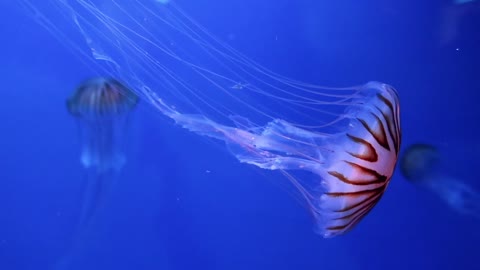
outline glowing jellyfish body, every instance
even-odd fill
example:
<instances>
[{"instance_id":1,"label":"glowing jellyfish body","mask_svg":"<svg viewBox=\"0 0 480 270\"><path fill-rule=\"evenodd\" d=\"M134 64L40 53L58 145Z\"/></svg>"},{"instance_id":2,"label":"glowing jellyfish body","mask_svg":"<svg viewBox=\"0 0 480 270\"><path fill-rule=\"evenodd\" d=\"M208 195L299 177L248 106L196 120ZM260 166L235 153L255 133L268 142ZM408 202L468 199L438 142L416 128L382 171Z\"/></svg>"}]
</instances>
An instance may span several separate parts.
<instances>
[{"instance_id":1,"label":"glowing jellyfish body","mask_svg":"<svg viewBox=\"0 0 480 270\"><path fill-rule=\"evenodd\" d=\"M118 170L122 168L125 162L124 152L125 138L125 131L128 119L128 115L138 102L138 97L132 92L116 80L100 78L96 78L87 81L80 85L74 93L67 101L67 107L70 114L78 119L80 127L82 145L81 162L85 168L92 169L102 172L110 170Z\"/></svg>"},{"instance_id":2,"label":"glowing jellyfish body","mask_svg":"<svg viewBox=\"0 0 480 270\"><path fill-rule=\"evenodd\" d=\"M132 1L124 5L112 0L59 0L52 1L54 9L42 9L28 1L22 1L25 7L32 11L38 21L85 60L92 60L92 65L126 82L137 94L150 103L161 113L192 132L221 140L238 160L264 169L281 171L294 185L303 196L317 224L317 231L324 237L336 236L353 228L379 201L387 186L395 168L401 137L399 101L396 90L386 84L375 82L353 87L330 88L302 82L275 73L255 62L221 41L190 17L172 1L167 6L154 0ZM70 20L72 26L80 31L91 51L87 53L55 25L59 22L52 22L49 13L57 9Z\"/></svg>"},{"instance_id":3,"label":"glowing jellyfish body","mask_svg":"<svg viewBox=\"0 0 480 270\"><path fill-rule=\"evenodd\" d=\"M405 178L413 184L435 194L442 200L452 209L457 212L462 214L480 218L480 192L476 191L470 186L459 179L448 174L443 168L445 160L436 147L426 144L413 144L406 149L400 161L400 165L401 171Z\"/></svg>"}]
</instances>

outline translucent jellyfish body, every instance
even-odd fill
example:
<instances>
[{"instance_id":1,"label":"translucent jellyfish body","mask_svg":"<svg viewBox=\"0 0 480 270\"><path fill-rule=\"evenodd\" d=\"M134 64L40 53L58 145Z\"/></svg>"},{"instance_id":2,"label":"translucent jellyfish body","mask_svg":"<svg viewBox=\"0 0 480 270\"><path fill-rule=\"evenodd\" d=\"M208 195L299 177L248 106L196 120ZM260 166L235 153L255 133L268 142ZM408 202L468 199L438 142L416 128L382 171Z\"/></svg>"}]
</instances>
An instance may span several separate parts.
<instances>
[{"instance_id":1,"label":"translucent jellyfish body","mask_svg":"<svg viewBox=\"0 0 480 270\"><path fill-rule=\"evenodd\" d=\"M317 225L317 231L324 237L336 236L350 230L376 205L387 187L396 164L401 137L399 98L395 89L385 83L373 82L353 87L331 88L303 82L280 75L255 62L219 39L188 15L173 0L166 5L153 0L130 1L126 3L110 0L53 0L48 8L26 0L22 0L26 9L32 11L36 19L66 45L94 67L126 82L141 97L174 122L195 133L223 141L229 150L239 161L265 169L279 171L289 179L305 199ZM60 13L84 38L89 51L83 50L68 33L58 29L55 25L67 25L61 18L54 22Z\"/></svg>"},{"instance_id":2,"label":"translucent jellyfish body","mask_svg":"<svg viewBox=\"0 0 480 270\"><path fill-rule=\"evenodd\" d=\"M87 81L81 84L67 101L67 106L69 113L77 119L79 124L82 148L80 161L86 169L92 169L102 172L110 170L118 170L122 168L125 162L124 149L126 142L126 131L128 123L128 115L138 102L138 98L136 94L114 79L96 78Z\"/></svg>"},{"instance_id":3,"label":"translucent jellyfish body","mask_svg":"<svg viewBox=\"0 0 480 270\"><path fill-rule=\"evenodd\" d=\"M138 96L124 85L115 79L98 77L82 82L67 101L67 110L77 120L79 129L81 145L81 153L80 160L86 172L83 181L82 199L79 220L76 227L72 245L66 254L55 263L53 269L72 269L73 261L76 253L81 247L88 229L99 210L105 203L119 172L126 162L125 153L125 147L127 143L129 127L129 115L138 102Z\"/></svg>"},{"instance_id":4,"label":"translucent jellyfish body","mask_svg":"<svg viewBox=\"0 0 480 270\"><path fill-rule=\"evenodd\" d=\"M447 160L436 147L426 144L413 144L406 149L400 161L400 165L401 171L405 178L413 184L435 194L451 208L458 213L475 217L480 219L480 193L460 179L451 175L445 170L444 165L448 162L454 162L454 160Z\"/></svg>"}]
</instances>

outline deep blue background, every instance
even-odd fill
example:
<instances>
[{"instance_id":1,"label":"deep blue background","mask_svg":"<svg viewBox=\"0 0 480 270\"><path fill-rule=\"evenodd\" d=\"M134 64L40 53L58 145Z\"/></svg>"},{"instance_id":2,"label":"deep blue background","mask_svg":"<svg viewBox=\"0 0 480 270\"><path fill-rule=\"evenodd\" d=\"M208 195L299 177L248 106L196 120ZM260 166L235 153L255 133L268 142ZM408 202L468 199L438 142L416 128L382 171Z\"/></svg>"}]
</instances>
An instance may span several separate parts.
<instances>
[{"instance_id":1,"label":"deep blue background","mask_svg":"<svg viewBox=\"0 0 480 270\"><path fill-rule=\"evenodd\" d=\"M240 164L219 145L174 126L144 102L134 115L128 161L112 198L74 258L75 269L395 269L478 269L479 221L452 212L436 197L410 184L397 172L380 204L350 233L344 236L325 240L314 234L308 212L291 195L292 189L280 175ZM477 173L480 145L478 141L480 84L480 46L478 10L464 18L452 43L441 45L437 34L442 32L440 12L449 2L408 0L335 1L179 0L183 8L212 32L249 56L280 73L302 80L337 86L351 85L376 80L391 84L399 90L402 107L403 146L420 141L441 146L449 162L451 173L480 190ZM0 110L0 270L46 269L62 255L68 247L79 206L78 190L84 174L78 160L79 147L75 123L65 109L65 100L80 81L93 75L77 58L10 1L0 3L0 50L2 87Z\"/></svg>"}]
</instances>

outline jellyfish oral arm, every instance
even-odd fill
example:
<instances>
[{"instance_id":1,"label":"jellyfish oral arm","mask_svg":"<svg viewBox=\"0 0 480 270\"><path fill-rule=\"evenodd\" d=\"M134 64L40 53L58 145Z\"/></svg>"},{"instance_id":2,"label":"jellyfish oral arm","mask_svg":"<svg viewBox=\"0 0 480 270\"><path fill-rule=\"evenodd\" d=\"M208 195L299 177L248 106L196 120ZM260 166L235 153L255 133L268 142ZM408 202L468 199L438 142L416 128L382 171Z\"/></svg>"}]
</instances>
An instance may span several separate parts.
<instances>
[{"instance_id":1,"label":"jellyfish oral arm","mask_svg":"<svg viewBox=\"0 0 480 270\"><path fill-rule=\"evenodd\" d=\"M308 142L306 141L300 142L287 134L274 133L273 130L286 127L290 127L290 132L295 131L309 139L303 130L293 127L284 121L278 120L272 121L264 128L260 128L250 131L219 124L201 115L183 114L172 114L171 117L175 120L177 124L195 133L224 141L232 154L241 162L251 164L263 169L276 170L287 170L298 169L316 172L320 171L319 164L319 160L307 156L297 148L292 147L292 142L288 143L288 141L294 141L297 143L303 143L307 148ZM274 134L283 136L284 141L273 138ZM313 137L319 137L314 134Z\"/></svg>"}]
</instances>

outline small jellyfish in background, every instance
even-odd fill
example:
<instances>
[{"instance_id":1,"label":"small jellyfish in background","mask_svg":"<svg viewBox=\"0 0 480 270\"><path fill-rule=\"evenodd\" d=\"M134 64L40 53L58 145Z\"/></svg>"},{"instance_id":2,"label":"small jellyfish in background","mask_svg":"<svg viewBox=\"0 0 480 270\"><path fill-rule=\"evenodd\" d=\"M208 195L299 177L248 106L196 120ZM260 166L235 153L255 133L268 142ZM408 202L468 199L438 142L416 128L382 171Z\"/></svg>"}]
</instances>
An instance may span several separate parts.
<instances>
[{"instance_id":1,"label":"small jellyfish in background","mask_svg":"<svg viewBox=\"0 0 480 270\"><path fill-rule=\"evenodd\" d=\"M130 112L136 105L138 101L138 96L119 82L113 79L100 78L96 78L87 81L81 84L67 101L68 112L78 120L81 129L82 151L80 160L83 166L88 169L93 169L99 172L104 172L110 170L120 170L123 166L125 162L124 150L125 140L125 133L128 122L128 116Z\"/></svg>"},{"instance_id":2,"label":"small jellyfish in background","mask_svg":"<svg viewBox=\"0 0 480 270\"><path fill-rule=\"evenodd\" d=\"M86 173L83 179L83 186L80 218L74 230L73 242L65 254L57 261L52 269L60 270L71 269L75 264L73 260L80 249L94 217L105 204L111 189L126 161L125 154L125 148L127 143L129 127L129 115L138 103L138 96L124 85L115 79L99 77L87 80L80 84L67 100L67 110L76 120L79 128L81 148L80 161Z\"/></svg>"},{"instance_id":3,"label":"small jellyfish in background","mask_svg":"<svg viewBox=\"0 0 480 270\"><path fill-rule=\"evenodd\" d=\"M124 165L126 160L124 152L127 138L129 114L138 102L138 96L117 80L108 78L96 78L84 81L67 101L67 110L78 122L81 144L81 153L80 160L83 166L88 172L81 224L85 225L94 213L95 208L107 193L113 181L113 174L117 173Z\"/></svg>"},{"instance_id":4,"label":"small jellyfish in background","mask_svg":"<svg viewBox=\"0 0 480 270\"><path fill-rule=\"evenodd\" d=\"M444 169L445 162L454 162L454 160L447 160L435 146L427 144L413 144L406 149L400 160L400 168L403 175L408 181L417 186L435 194L449 206L453 210L461 214L480 218L480 193L464 182L456 177L448 174Z\"/></svg>"}]
</instances>

